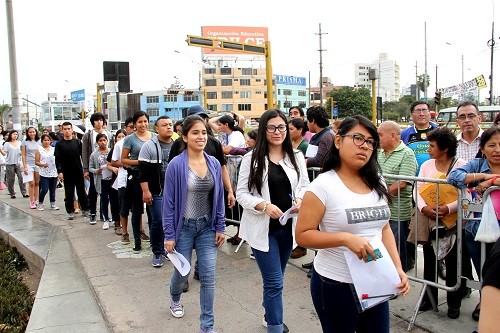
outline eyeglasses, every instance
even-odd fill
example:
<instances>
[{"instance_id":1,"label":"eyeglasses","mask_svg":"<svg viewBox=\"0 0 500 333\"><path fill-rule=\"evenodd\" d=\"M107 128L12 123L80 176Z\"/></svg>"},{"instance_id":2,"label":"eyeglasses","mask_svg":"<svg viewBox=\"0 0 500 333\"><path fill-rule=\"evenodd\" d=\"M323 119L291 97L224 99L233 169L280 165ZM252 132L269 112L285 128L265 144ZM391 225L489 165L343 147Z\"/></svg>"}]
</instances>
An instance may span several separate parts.
<instances>
[{"instance_id":1,"label":"eyeglasses","mask_svg":"<svg viewBox=\"0 0 500 333\"><path fill-rule=\"evenodd\" d=\"M414 108L413 113L424 113L429 112L429 109L425 108L426 109L415 109Z\"/></svg>"},{"instance_id":2,"label":"eyeglasses","mask_svg":"<svg viewBox=\"0 0 500 333\"><path fill-rule=\"evenodd\" d=\"M287 128L287 126L283 124L278 126L271 125L267 125L266 127L266 131L269 133L275 133L277 129L280 133L286 132Z\"/></svg>"},{"instance_id":3,"label":"eyeglasses","mask_svg":"<svg viewBox=\"0 0 500 333\"><path fill-rule=\"evenodd\" d=\"M129 125L125 127L132 129L134 128L134 125Z\"/></svg>"},{"instance_id":4,"label":"eyeglasses","mask_svg":"<svg viewBox=\"0 0 500 333\"><path fill-rule=\"evenodd\" d=\"M457 119L461 120L465 120L466 118L469 119L474 119L479 115L472 113L466 115L464 114L463 114L459 116L457 116Z\"/></svg>"},{"instance_id":5,"label":"eyeglasses","mask_svg":"<svg viewBox=\"0 0 500 333\"><path fill-rule=\"evenodd\" d=\"M365 139L362 135L358 134L346 134L340 136L345 137L352 137L353 143L357 146L361 147L365 143L367 143L367 147L371 150L375 150L378 146L378 142L372 139Z\"/></svg>"}]
</instances>

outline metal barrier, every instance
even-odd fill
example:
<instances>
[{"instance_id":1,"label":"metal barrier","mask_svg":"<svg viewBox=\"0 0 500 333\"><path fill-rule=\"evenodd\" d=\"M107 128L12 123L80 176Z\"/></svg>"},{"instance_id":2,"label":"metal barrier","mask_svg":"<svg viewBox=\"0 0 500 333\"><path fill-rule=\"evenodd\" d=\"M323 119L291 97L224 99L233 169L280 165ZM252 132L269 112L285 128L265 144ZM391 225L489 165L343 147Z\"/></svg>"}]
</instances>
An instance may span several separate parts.
<instances>
[{"instance_id":1,"label":"metal barrier","mask_svg":"<svg viewBox=\"0 0 500 333\"><path fill-rule=\"evenodd\" d=\"M418 272L418 254L417 250L418 238L418 230L422 227L419 223L418 214L414 213L415 225L416 230L414 243L415 245L415 267L413 275L408 275L408 279L422 284L422 288L416 305L408 326L408 330L411 330L416 320L419 310L420 305L427 290L430 301L434 310L437 311L437 307L431 294L429 287L434 287L449 292L456 291L460 288L462 280L462 253L463 231L463 220L459 205L457 209L456 235L457 277L457 283L453 286L447 286L438 282L438 261L436 255L434 281L427 280L420 276ZM445 179L416 177L385 174L382 176L386 179L400 180L414 184L420 182L449 185ZM438 248L440 239L438 234L440 223L436 216L435 223L435 237L437 244ZM462 202L464 192L457 188L458 203ZM439 186L436 186L436 202L439 202ZM418 197L413 195L416 207L418 207ZM393 199L400 201L400 192L398 189L398 196ZM402 239L398 245L398 251L399 251ZM438 204L435 205L437 209Z\"/></svg>"}]
</instances>

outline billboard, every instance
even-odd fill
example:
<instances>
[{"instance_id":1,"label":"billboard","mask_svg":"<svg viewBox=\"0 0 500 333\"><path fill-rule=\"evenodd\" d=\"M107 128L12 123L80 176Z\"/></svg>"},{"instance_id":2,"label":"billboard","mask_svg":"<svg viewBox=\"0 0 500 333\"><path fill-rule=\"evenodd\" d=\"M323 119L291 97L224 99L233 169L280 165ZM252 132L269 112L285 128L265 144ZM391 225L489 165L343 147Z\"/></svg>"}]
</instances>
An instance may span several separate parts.
<instances>
[{"instance_id":1,"label":"billboard","mask_svg":"<svg viewBox=\"0 0 500 333\"><path fill-rule=\"evenodd\" d=\"M268 27L248 27L226 26L203 26L201 29L201 37L213 38L226 41L248 44L259 46L264 46L265 42L268 41ZM202 48L203 56L204 60L209 60L232 59L236 58L241 59L246 58L251 59L257 57L264 57L256 54L248 54L230 51L225 49L218 49Z\"/></svg>"},{"instance_id":2,"label":"billboard","mask_svg":"<svg viewBox=\"0 0 500 333\"><path fill-rule=\"evenodd\" d=\"M71 93L71 101L75 102L84 101L85 99L85 90L83 89L75 91L73 91Z\"/></svg>"},{"instance_id":3,"label":"billboard","mask_svg":"<svg viewBox=\"0 0 500 333\"><path fill-rule=\"evenodd\" d=\"M275 79L276 85L286 85L301 86L305 87L306 85L306 78L304 77L289 76L276 74Z\"/></svg>"}]
</instances>

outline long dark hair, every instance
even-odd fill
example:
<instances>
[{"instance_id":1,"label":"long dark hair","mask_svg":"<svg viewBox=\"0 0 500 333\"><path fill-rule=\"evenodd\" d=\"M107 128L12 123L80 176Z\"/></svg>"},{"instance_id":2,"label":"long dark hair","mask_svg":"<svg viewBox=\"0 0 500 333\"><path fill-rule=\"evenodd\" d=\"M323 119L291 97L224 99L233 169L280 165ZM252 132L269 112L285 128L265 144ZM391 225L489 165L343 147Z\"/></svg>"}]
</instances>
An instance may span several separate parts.
<instances>
[{"instance_id":1,"label":"long dark hair","mask_svg":"<svg viewBox=\"0 0 500 333\"><path fill-rule=\"evenodd\" d=\"M185 118L182 124L182 136L187 136L190 130L196 123L201 122L205 127L206 128L207 127L206 123L203 118L197 115L190 115ZM181 152L187 149L187 144L181 137L181 146L180 144L179 152ZM208 142L208 131L207 133L207 144Z\"/></svg>"},{"instance_id":2,"label":"long dark hair","mask_svg":"<svg viewBox=\"0 0 500 333\"><path fill-rule=\"evenodd\" d=\"M221 123L228 125L229 128L233 131L238 131L244 134L244 131L240 127L235 124L235 119L232 117L228 115L223 115L225 116L220 117L218 121Z\"/></svg>"},{"instance_id":3,"label":"long dark hair","mask_svg":"<svg viewBox=\"0 0 500 333\"><path fill-rule=\"evenodd\" d=\"M386 187L381 181L381 169L377 160L377 151L374 150L368 161L359 171L359 172L364 183L371 189L376 191L380 197L384 197L391 204L391 199ZM340 125L337 135L342 136L348 133L353 128L358 125L364 127L370 134L375 141L379 143L379 136L376 128L370 120L363 116L359 115L345 118ZM341 162L339 150L334 143L331 147L325 158L321 172L322 173L331 170L336 170L341 167Z\"/></svg>"},{"instance_id":4,"label":"long dark hair","mask_svg":"<svg viewBox=\"0 0 500 333\"><path fill-rule=\"evenodd\" d=\"M34 136L33 141L39 141L39 139L40 139L38 130L33 126L30 126L26 128L25 133L25 141L32 141L28 134L29 131L32 127L35 131L35 138Z\"/></svg>"},{"instance_id":5,"label":"long dark hair","mask_svg":"<svg viewBox=\"0 0 500 333\"><path fill-rule=\"evenodd\" d=\"M289 158L297 174L298 179L300 176L300 172L295 157L295 155L289 135L287 120L285 114L279 110L272 109L266 111L260 118L256 142L256 144L251 157L251 165L248 183L248 188L250 192L254 186L256 188L258 193L261 194L262 187L264 180L264 171L266 159L268 158L269 152L268 143L266 133L266 127L269 120L273 118L279 117L283 120L287 127L286 136L282 144L282 150Z\"/></svg>"}]
</instances>

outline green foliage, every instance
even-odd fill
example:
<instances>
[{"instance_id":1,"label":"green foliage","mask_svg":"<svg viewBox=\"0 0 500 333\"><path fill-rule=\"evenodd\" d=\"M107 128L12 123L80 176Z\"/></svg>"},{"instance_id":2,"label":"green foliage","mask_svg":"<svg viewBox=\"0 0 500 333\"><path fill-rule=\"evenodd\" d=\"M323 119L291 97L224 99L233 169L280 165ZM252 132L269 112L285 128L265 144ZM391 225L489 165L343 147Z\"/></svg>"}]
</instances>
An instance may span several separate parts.
<instances>
[{"instance_id":1,"label":"green foliage","mask_svg":"<svg viewBox=\"0 0 500 333\"><path fill-rule=\"evenodd\" d=\"M336 90L332 90L330 94L339 110L339 119L358 114L365 116L371 119L371 100L370 91L365 88L356 89L348 86L343 86ZM327 112L331 117L331 108L330 101L327 101L326 106Z\"/></svg>"},{"instance_id":2,"label":"green foliage","mask_svg":"<svg viewBox=\"0 0 500 333\"><path fill-rule=\"evenodd\" d=\"M28 287L20 281L19 274L20 271L27 269L27 265L23 257L18 253L16 249L12 249L5 245L4 241L0 241L0 332L9 332L16 333L25 331L29 320L29 316L33 305L33 300L31 296Z\"/></svg>"}]
</instances>

